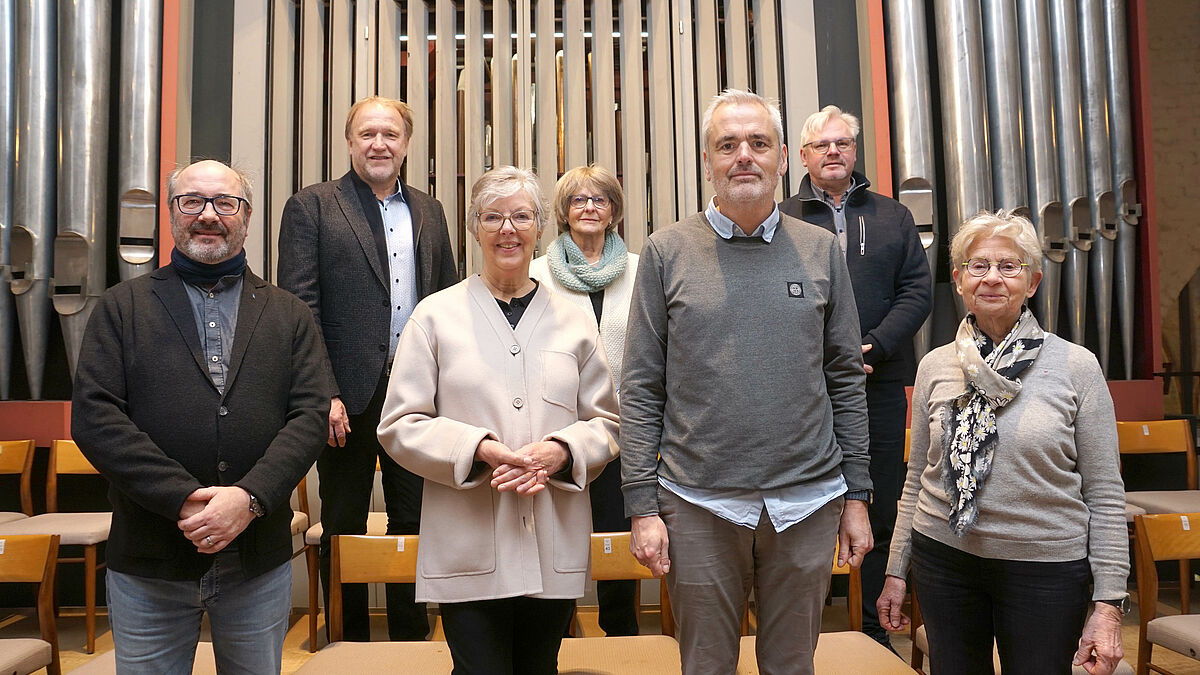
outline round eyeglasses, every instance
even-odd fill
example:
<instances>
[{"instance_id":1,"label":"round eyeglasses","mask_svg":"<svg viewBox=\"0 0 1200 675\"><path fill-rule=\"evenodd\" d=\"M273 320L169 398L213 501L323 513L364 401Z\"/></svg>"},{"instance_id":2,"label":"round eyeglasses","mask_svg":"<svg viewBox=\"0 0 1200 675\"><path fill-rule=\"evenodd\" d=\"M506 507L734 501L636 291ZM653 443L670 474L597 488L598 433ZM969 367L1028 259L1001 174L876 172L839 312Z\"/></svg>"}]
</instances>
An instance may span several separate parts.
<instances>
[{"instance_id":1,"label":"round eyeglasses","mask_svg":"<svg viewBox=\"0 0 1200 675\"><path fill-rule=\"evenodd\" d=\"M480 225L485 231L496 232L500 230L506 220L512 225L514 229L523 231L531 228L536 221L536 214L531 211L521 210L508 214L492 211L481 212L477 218Z\"/></svg>"},{"instance_id":2,"label":"round eyeglasses","mask_svg":"<svg viewBox=\"0 0 1200 675\"><path fill-rule=\"evenodd\" d=\"M239 211L243 202L249 205L248 201L241 197L230 195L219 195L212 197L207 197L195 194L184 194L173 197L179 212L186 215L198 215L202 213L207 205L211 203L216 214L222 216L229 216L236 215Z\"/></svg>"},{"instance_id":3,"label":"round eyeglasses","mask_svg":"<svg viewBox=\"0 0 1200 675\"><path fill-rule=\"evenodd\" d=\"M827 154L831 146L836 147L839 152L846 152L856 145L854 138L838 138L840 139L814 141L806 144L804 147L810 147L816 154L823 155Z\"/></svg>"},{"instance_id":4,"label":"round eyeglasses","mask_svg":"<svg viewBox=\"0 0 1200 675\"><path fill-rule=\"evenodd\" d=\"M1002 277L1012 278L1021 274L1028 265L1020 260L1013 258L1006 258L999 261L992 261L982 258L972 258L961 264L972 277L985 277L994 265Z\"/></svg>"},{"instance_id":5,"label":"round eyeglasses","mask_svg":"<svg viewBox=\"0 0 1200 675\"><path fill-rule=\"evenodd\" d=\"M607 197L601 196L580 195L571 195L569 199L571 207L577 209L584 210L589 200L597 210L602 210L610 206L610 201Z\"/></svg>"}]
</instances>

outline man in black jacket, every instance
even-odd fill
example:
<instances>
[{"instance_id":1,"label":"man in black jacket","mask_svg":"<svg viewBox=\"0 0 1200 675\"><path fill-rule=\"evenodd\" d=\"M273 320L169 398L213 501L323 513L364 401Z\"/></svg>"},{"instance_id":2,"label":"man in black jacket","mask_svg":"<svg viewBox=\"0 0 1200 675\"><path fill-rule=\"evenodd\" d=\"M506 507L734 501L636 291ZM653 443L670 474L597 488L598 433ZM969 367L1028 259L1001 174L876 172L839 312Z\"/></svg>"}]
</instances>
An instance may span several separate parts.
<instances>
[{"instance_id":1,"label":"man in black jacket","mask_svg":"<svg viewBox=\"0 0 1200 675\"><path fill-rule=\"evenodd\" d=\"M859 120L831 104L808 118L801 132L800 159L808 171L795 195L779 204L782 212L826 228L838 235L850 274L859 316L867 381L866 387L870 433L870 471L875 494L868 510L876 545L863 561L863 631L885 645L889 644L887 633L879 626L875 603L883 585L891 535L903 481L903 454L907 405L904 387L912 383L916 369L913 338L932 309L931 273L910 211L899 202L866 189L871 185L864 175L854 171Z\"/></svg>"},{"instance_id":2,"label":"man in black jacket","mask_svg":"<svg viewBox=\"0 0 1200 675\"><path fill-rule=\"evenodd\" d=\"M380 465L389 534L418 534L423 481L394 462L375 437L398 338L417 301L459 281L443 208L435 199L404 184L399 178L414 127L411 109L402 101L372 96L356 103L348 112L345 131L352 168L341 179L305 187L286 202L280 223L278 279L281 287L293 292L310 307L320 326L335 376L328 429L328 446L317 461L323 532L319 550L328 624L329 541L333 534L365 534L376 463ZM414 584L387 584L389 638L394 641L425 640L429 629L425 606L414 602ZM343 623L345 640L369 641L366 585L354 584L343 588Z\"/></svg>"},{"instance_id":3,"label":"man in black jacket","mask_svg":"<svg viewBox=\"0 0 1200 675\"><path fill-rule=\"evenodd\" d=\"M266 283L247 268L243 246L251 213L250 184L242 174L219 162L203 161L173 172L166 185L175 245L170 265L110 288L94 310L84 335L74 387L71 434L86 456L109 481L113 516L107 551L107 598L119 673L190 673L204 613L208 613L219 672L278 673L291 604L291 492L321 452L328 412L328 365L311 311L294 296Z\"/></svg>"}]
</instances>

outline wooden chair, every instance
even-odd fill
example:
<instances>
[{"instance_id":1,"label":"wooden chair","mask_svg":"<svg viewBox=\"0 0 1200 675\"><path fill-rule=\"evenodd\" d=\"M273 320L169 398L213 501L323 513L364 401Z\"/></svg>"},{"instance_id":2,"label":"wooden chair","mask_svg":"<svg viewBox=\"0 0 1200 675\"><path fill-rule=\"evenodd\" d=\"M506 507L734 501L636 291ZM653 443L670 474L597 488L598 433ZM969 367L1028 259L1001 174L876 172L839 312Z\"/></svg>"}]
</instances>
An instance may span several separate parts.
<instances>
[{"instance_id":1,"label":"wooden chair","mask_svg":"<svg viewBox=\"0 0 1200 675\"><path fill-rule=\"evenodd\" d=\"M309 586L308 592L309 604L309 653L317 651L318 618L320 593L319 578L319 546L323 531L323 524L319 522L310 525L304 534L304 548ZM380 536L386 534L387 526L387 514L383 512L368 512L366 535ZM309 513L308 508L307 491L303 491L305 512ZM376 472L380 472L380 464L377 458Z\"/></svg>"},{"instance_id":2,"label":"wooden chair","mask_svg":"<svg viewBox=\"0 0 1200 675\"><path fill-rule=\"evenodd\" d=\"M559 652L559 671L566 673L618 673L673 674L682 671L678 644L673 637L664 634L615 637L578 637L564 639ZM591 578L596 581L653 579L650 570L637 562L629 548L630 532L607 532L591 534L590 551ZM639 618L642 611L640 582L635 597ZM666 598L664 589L659 598Z\"/></svg>"},{"instance_id":3,"label":"wooden chair","mask_svg":"<svg viewBox=\"0 0 1200 675\"><path fill-rule=\"evenodd\" d=\"M60 475L99 475L74 442L67 440L54 440L50 449L47 472L46 501L47 513L0 524L0 536L15 534L58 534L62 546L82 546L83 557L59 557L59 563L83 563L85 568L86 652L90 654L95 652L96 593L97 573L106 566L97 560L99 545L107 541L111 524L112 512L58 512L58 479Z\"/></svg>"},{"instance_id":4,"label":"wooden chair","mask_svg":"<svg viewBox=\"0 0 1200 675\"><path fill-rule=\"evenodd\" d=\"M31 483L32 464L34 457L35 442L31 439L23 440L0 441L0 475L18 475L21 512L0 511L0 523L8 522L23 519L33 515Z\"/></svg>"},{"instance_id":5,"label":"wooden chair","mask_svg":"<svg viewBox=\"0 0 1200 675\"><path fill-rule=\"evenodd\" d=\"M53 604L53 594L59 539L58 535L0 535L0 583L37 583L37 613L41 639L19 638L0 639L0 672L7 674L26 675L45 668L48 675L61 675L61 667Z\"/></svg>"},{"instance_id":6,"label":"wooden chair","mask_svg":"<svg viewBox=\"0 0 1200 675\"><path fill-rule=\"evenodd\" d=\"M1151 669L1162 674L1170 672L1151 662L1153 646L1158 645L1194 659L1200 658L1200 616L1187 614L1186 609L1179 615L1159 616L1157 561L1200 558L1200 511L1183 514L1153 514L1137 516L1135 520L1136 562L1139 619L1138 662L1138 675L1146 675Z\"/></svg>"},{"instance_id":7,"label":"wooden chair","mask_svg":"<svg viewBox=\"0 0 1200 675\"><path fill-rule=\"evenodd\" d=\"M1197 484L1197 465L1191 427L1188 419L1128 422L1117 422L1118 447L1121 455L1134 455L1176 453L1184 455L1186 471L1186 490L1131 491L1126 493L1127 519L1143 513L1151 514L1200 512L1200 491ZM1190 560L1180 558L1179 563L1181 608L1185 614L1190 610Z\"/></svg>"},{"instance_id":8,"label":"wooden chair","mask_svg":"<svg viewBox=\"0 0 1200 675\"><path fill-rule=\"evenodd\" d=\"M297 673L343 673L351 669L357 673L394 673L400 663L404 672L423 673L449 673L453 667L448 646L443 642L342 642L342 583L377 583L381 582L410 583L415 582L418 539L417 535L335 535L331 541L330 586L330 644L321 650L299 669Z\"/></svg>"}]
</instances>

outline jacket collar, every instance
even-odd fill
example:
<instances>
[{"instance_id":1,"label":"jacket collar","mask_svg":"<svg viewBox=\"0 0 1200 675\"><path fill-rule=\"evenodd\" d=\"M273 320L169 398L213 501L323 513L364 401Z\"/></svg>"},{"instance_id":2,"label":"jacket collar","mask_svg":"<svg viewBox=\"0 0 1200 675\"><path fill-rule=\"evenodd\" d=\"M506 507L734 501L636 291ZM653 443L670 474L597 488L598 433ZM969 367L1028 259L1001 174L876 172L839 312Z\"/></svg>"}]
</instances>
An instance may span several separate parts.
<instances>
[{"instance_id":1,"label":"jacket collar","mask_svg":"<svg viewBox=\"0 0 1200 675\"><path fill-rule=\"evenodd\" d=\"M846 202L851 205L860 205L866 198L866 191L871 184L864 174L852 170L853 186L845 197ZM810 174L805 174L795 196L802 201L824 201L817 191L816 187L812 184Z\"/></svg>"}]
</instances>

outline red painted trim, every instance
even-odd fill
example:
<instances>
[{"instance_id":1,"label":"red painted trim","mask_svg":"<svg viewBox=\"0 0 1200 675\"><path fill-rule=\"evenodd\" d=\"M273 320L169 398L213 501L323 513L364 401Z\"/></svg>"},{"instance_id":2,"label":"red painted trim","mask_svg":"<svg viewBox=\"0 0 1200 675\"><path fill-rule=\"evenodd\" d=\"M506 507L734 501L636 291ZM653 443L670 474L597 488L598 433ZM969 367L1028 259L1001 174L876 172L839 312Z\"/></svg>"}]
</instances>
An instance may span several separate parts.
<instances>
[{"instance_id":1,"label":"red painted trim","mask_svg":"<svg viewBox=\"0 0 1200 675\"><path fill-rule=\"evenodd\" d=\"M170 226L169 209L166 203L165 180L176 165L177 106L179 65L178 52L180 25L179 0L163 0L160 108L160 193L159 208L160 220L159 243L159 267L169 263L173 242Z\"/></svg>"},{"instance_id":2,"label":"red painted trim","mask_svg":"<svg viewBox=\"0 0 1200 675\"><path fill-rule=\"evenodd\" d=\"M1130 81L1137 185L1143 212L1139 227L1139 269L1142 274L1140 288L1141 323L1140 328L1140 341L1142 361L1135 370L1135 377L1151 377L1153 373L1162 371L1163 357L1159 287L1158 241L1153 149L1146 7L1147 0L1130 0L1127 11L1130 46Z\"/></svg>"},{"instance_id":3,"label":"red painted trim","mask_svg":"<svg viewBox=\"0 0 1200 675\"><path fill-rule=\"evenodd\" d=\"M867 6L868 32L874 115L874 130L876 179L872 184L872 188L879 193L891 197L893 196L893 182L891 161L890 120L883 11L882 0L868 0Z\"/></svg>"}]
</instances>

